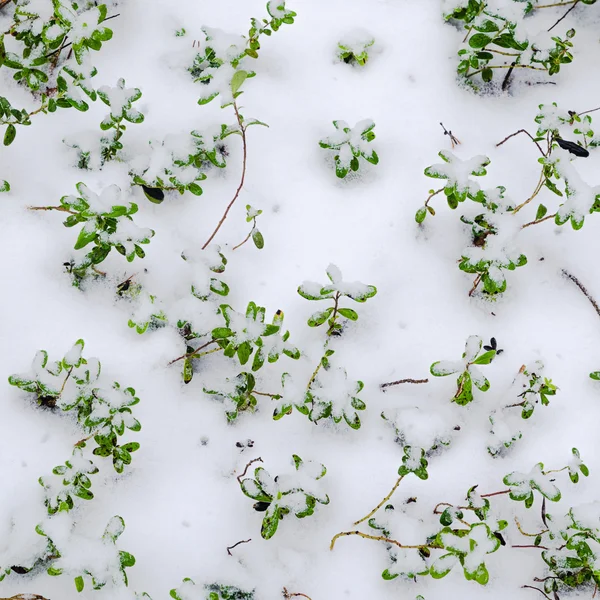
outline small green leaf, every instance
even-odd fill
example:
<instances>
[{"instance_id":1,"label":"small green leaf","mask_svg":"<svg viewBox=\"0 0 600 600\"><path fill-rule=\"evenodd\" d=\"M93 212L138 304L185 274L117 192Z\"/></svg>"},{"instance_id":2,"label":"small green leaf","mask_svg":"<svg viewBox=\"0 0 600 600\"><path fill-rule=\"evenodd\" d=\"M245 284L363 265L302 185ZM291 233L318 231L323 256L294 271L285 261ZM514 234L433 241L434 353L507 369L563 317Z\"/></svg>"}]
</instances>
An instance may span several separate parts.
<instances>
[{"instance_id":1,"label":"small green leaf","mask_svg":"<svg viewBox=\"0 0 600 600\"><path fill-rule=\"evenodd\" d=\"M83 591L84 587L84 581L82 576L76 576L74 580L77 591L78 592L79 592Z\"/></svg>"},{"instance_id":2,"label":"small green leaf","mask_svg":"<svg viewBox=\"0 0 600 600\"><path fill-rule=\"evenodd\" d=\"M339 310L338 308L338 313L342 316L353 321L357 321L358 319L358 314L353 309L345 308L340 308Z\"/></svg>"},{"instance_id":3,"label":"small green leaf","mask_svg":"<svg viewBox=\"0 0 600 600\"><path fill-rule=\"evenodd\" d=\"M231 82L231 89L233 94L236 94L248 76L247 72L243 70L239 70L234 73Z\"/></svg>"},{"instance_id":4,"label":"small green leaf","mask_svg":"<svg viewBox=\"0 0 600 600\"><path fill-rule=\"evenodd\" d=\"M264 247L264 239L262 233L258 230L254 229L252 233L252 239L255 245L258 249L263 249Z\"/></svg>"},{"instance_id":5,"label":"small green leaf","mask_svg":"<svg viewBox=\"0 0 600 600\"><path fill-rule=\"evenodd\" d=\"M9 146L14 140L16 135L16 129L14 125L10 124L9 124L6 130L4 137L4 144L5 146Z\"/></svg>"}]
</instances>

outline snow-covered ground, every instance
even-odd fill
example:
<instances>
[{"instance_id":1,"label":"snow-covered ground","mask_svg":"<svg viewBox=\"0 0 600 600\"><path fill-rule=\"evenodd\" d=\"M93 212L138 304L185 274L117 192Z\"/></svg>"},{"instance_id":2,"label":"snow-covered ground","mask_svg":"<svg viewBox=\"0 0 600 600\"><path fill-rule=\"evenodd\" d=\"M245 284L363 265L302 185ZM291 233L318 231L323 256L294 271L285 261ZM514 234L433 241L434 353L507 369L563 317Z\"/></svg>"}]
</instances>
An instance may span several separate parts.
<instances>
[{"instance_id":1,"label":"snow-covered ground","mask_svg":"<svg viewBox=\"0 0 600 600\"><path fill-rule=\"evenodd\" d=\"M485 587L465 579L459 567L443 579L383 580L380 573L389 566L385 543L354 537L340 538L331 552L330 540L374 507L393 486L404 454L392 426L380 417L397 411L413 446L448 435L452 445L429 457L429 478L405 477L391 501L411 517L400 531L404 544L420 544L437 524L431 510L439 502L462 504L468 488L477 484L479 493L504 490L503 477L512 471L527 472L539 461L552 470L567 465L575 445L591 471L576 487L559 473L556 483L564 494L557 515L572 506L600 499L600 456L597 433L600 389L588 374L600 369L600 320L588 300L562 270L577 276L594 298L600 299L597 258L600 252L599 217L591 214L580 231L548 221L519 233L519 250L528 256L528 265L508 273L508 292L493 302L470 292L474 276L459 271L457 261L470 241L469 230L439 195L431 201L437 212L419 227L413 217L437 182L422 174L450 144L440 121L461 140L454 153L464 159L482 154L492 159L481 187L504 186L517 205L529 197L539 178L538 150L523 134L496 148L498 142L521 127L533 132L539 105L552 103L579 112L600 106L600 4L577 7L556 29L558 35L575 26L574 61L550 80L556 85L528 85L529 73L516 73L509 93L477 95L456 83L456 52L465 33L444 22L439 0L289 0L297 21L261 41L260 58L251 64L257 75L243 83L242 112L270 125L248 129L247 181L215 240L229 260L223 278L232 290L224 301L242 313L250 300L266 308L267 320L279 309L302 356L296 362L285 356L256 373L258 391L276 394L284 371L305 387L322 356L327 327L308 328L305 321L323 304L304 300L296 290L305 281L325 282L328 264L337 264L346 279L376 286L379 293L364 304L348 303L360 316L330 343L333 365L345 368L351 381L364 381L360 430L324 420L315 425L297 411L274 422L270 397L259 396L258 409L228 425L222 403L203 392L245 369L216 353L197 361L192 383L182 383L181 364L167 365L187 350L174 327L139 334L127 325L133 306L115 295L115 286L132 275L160 298L175 294L186 275L180 253L205 243L239 185L242 159L241 139L227 137L228 169L211 169L202 196L170 192L161 205L149 203L140 187L131 187L127 164L112 161L99 171L81 171L63 138L98 129L109 108L98 101L84 114L71 109L34 117L32 127L20 128L14 144L0 150L0 177L11 182L11 192L0 195L2 210L1 379L27 371L36 351L43 348L57 361L82 337L87 357L98 357L107 380L134 387L142 402L133 409L143 428L125 438L142 444L121 476L106 464L94 478L94 500L80 503L72 514L78 534L99 539L110 517L121 515L127 526L117 544L137 559L128 571L129 588L162 600L188 576L199 584L219 582L256 590L257 600L279 598L284 587L316 600L329 598L528 599L540 594L520 587L547 573L538 550L509 548L524 543L511 517L519 511L525 531L541 530L539 495L530 511L500 495L494 505L511 522L504 535L508 545L485 558L491 579ZM96 88L121 78L144 93L135 106L145 115L144 123L128 125L124 147L143 148L148 140L236 122L232 107L221 109L218 101L198 106L199 89L186 70L196 52L192 41L203 39L202 24L245 35L251 17L265 14L264 0L125 0L109 8L114 36L94 56ZM0 568L8 568L44 545L34 526L47 518L39 479L67 460L83 432L70 417L39 407L30 395L5 383L0 418ZM139 204L135 224L155 230L144 259L129 263L114 251L100 267L109 274L77 290L62 265L73 257L77 229L63 227L61 212L29 212L28 206L57 206L61 197L74 194L77 181L97 192L116 183L127 201ZM293 471L292 454L328 467L320 485L331 501L303 521L287 515L272 540L260 537L261 517L235 480L250 460L260 456L271 475ZM522 426L523 438L501 459L488 455L490 411L518 401L512 383L522 366L539 360L560 390ZM469 336L496 337L503 352L482 369L492 387L465 407L449 402L456 391L456 377L434 378L428 372L433 361L459 359ZM359 174L337 179L330 154L317 143L334 132L332 120L356 121L374 119L379 165L361 164ZM72 576L50 577L39 567L27 575L10 574L0 585L0 597L32 592L54 600L118 598L114 589L76 591ZM354 67L336 60L336 43L360 27L376 39L365 67ZM231 251L247 235L246 204L263 210L257 221L266 243L260 252L250 243ZM35 107L34 99L2 68L0 91L20 106ZM574 163L587 184L599 185L600 153ZM530 20L532 29L544 31L566 11L560 6ZM400 379L430 377L428 385L399 385L382 392L379 384ZM72 547L93 564L97 550L78 541ZM554 213L559 202L547 189L539 198ZM11 6L0 9L0 31L10 25ZM538 201L523 209L523 223L534 220ZM573 596L590 599L593 586ZM230 553L225 548L248 538ZM363 522L361 532L377 534Z\"/></svg>"}]
</instances>

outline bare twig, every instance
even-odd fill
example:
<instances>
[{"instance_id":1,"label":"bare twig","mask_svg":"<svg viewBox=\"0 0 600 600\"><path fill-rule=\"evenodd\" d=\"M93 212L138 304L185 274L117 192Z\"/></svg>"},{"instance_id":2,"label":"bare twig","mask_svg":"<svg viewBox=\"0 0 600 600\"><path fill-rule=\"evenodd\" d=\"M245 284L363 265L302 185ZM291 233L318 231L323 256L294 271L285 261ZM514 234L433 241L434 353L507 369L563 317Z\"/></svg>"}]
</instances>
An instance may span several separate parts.
<instances>
[{"instance_id":1,"label":"bare twig","mask_svg":"<svg viewBox=\"0 0 600 600\"><path fill-rule=\"evenodd\" d=\"M55 211L65 212L73 215L77 215L78 213L71 211L68 209L62 206L52 206L44 207L30 206L29 205L28 210L37 211L39 210L44 211L57 210Z\"/></svg>"},{"instance_id":2,"label":"bare twig","mask_svg":"<svg viewBox=\"0 0 600 600\"><path fill-rule=\"evenodd\" d=\"M537 549L548 550L549 548L544 546L538 545L539 546L533 545L513 545L510 547L515 548L533 548Z\"/></svg>"},{"instance_id":3,"label":"bare twig","mask_svg":"<svg viewBox=\"0 0 600 600\"><path fill-rule=\"evenodd\" d=\"M380 388L383 389L388 387L406 383L417 384L424 384L429 382L429 379L417 379L407 378L399 380L380 384Z\"/></svg>"},{"instance_id":4,"label":"bare twig","mask_svg":"<svg viewBox=\"0 0 600 600\"><path fill-rule=\"evenodd\" d=\"M10 0L0 0L0 9L4 8L7 5L12 1ZM2 600L1 598L0 600Z\"/></svg>"},{"instance_id":5,"label":"bare twig","mask_svg":"<svg viewBox=\"0 0 600 600\"><path fill-rule=\"evenodd\" d=\"M242 173L240 182L233 198L228 205L220 221L211 235L202 247L203 251L207 247L216 235L219 230L226 219L231 208L237 199L243 187L246 173L247 157L247 152L246 129L242 120L236 102L233 105L240 129L241 133L243 148L243 152Z\"/></svg>"},{"instance_id":6,"label":"bare twig","mask_svg":"<svg viewBox=\"0 0 600 600\"><path fill-rule=\"evenodd\" d=\"M527 585L523 585L522 588L525 588L537 590L539 592L545 597L549 600L552 600L544 591L536 587Z\"/></svg>"},{"instance_id":7,"label":"bare twig","mask_svg":"<svg viewBox=\"0 0 600 600\"><path fill-rule=\"evenodd\" d=\"M357 525L368 519L378 511L391 497L394 493L398 487L404 476L400 476L394 485L391 490L383 499L378 505L365 516L359 520L354 523L354 525Z\"/></svg>"},{"instance_id":8,"label":"bare twig","mask_svg":"<svg viewBox=\"0 0 600 600\"><path fill-rule=\"evenodd\" d=\"M484 498L511 493L509 492L512 490L508 489L510 490L505 490L487 494L482 494L481 497Z\"/></svg>"},{"instance_id":9,"label":"bare twig","mask_svg":"<svg viewBox=\"0 0 600 600\"><path fill-rule=\"evenodd\" d=\"M178 361L183 359L196 357L199 351L215 343L217 343L216 340L212 340L194 350L193 352L187 353L169 362L168 365L170 365Z\"/></svg>"},{"instance_id":10,"label":"bare twig","mask_svg":"<svg viewBox=\"0 0 600 600\"><path fill-rule=\"evenodd\" d=\"M496 144L496 148L502 145L511 138L521 133L525 133L536 145L540 151L543 156L545 156L545 154L542 149L538 142L535 139L529 132L524 129L521 129L503 139L502 141Z\"/></svg>"},{"instance_id":11,"label":"bare twig","mask_svg":"<svg viewBox=\"0 0 600 600\"><path fill-rule=\"evenodd\" d=\"M283 597L287 600L294 597L303 597L309 599L307 600L311 600L311 598L307 595L303 593L292 593L288 592L287 588L283 587Z\"/></svg>"},{"instance_id":12,"label":"bare twig","mask_svg":"<svg viewBox=\"0 0 600 600\"><path fill-rule=\"evenodd\" d=\"M513 210L513 214L515 214L521 210L525 206L531 202L537 195L543 187L545 180L544 170L542 169L538 183L533 193L529 198L519 205Z\"/></svg>"},{"instance_id":13,"label":"bare twig","mask_svg":"<svg viewBox=\"0 0 600 600\"><path fill-rule=\"evenodd\" d=\"M429 547L434 547L436 546L420 545L404 545L396 540L392 539L382 536L377 536L366 534L356 530L356 531L341 532L335 535L332 539L330 546L330 550L334 550L334 545L338 538L346 536L355 535L367 539L375 540L379 541L383 541L387 543L395 545L400 548L407 549L419 549Z\"/></svg>"},{"instance_id":14,"label":"bare twig","mask_svg":"<svg viewBox=\"0 0 600 600\"><path fill-rule=\"evenodd\" d=\"M577 112L578 116L579 116L591 113L600 110L600 107L593 109L578 113Z\"/></svg>"},{"instance_id":15,"label":"bare twig","mask_svg":"<svg viewBox=\"0 0 600 600\"><path fill-rule=\"evenodd\" d=\"M441 127L443 128L444 134L444 135L448 135L450 137L451 143L452 148L454 148L456 144L457 145L461 144L461 143L456 136L454 136L451 130L446 130L445 126L440 122Z\"/></svg>"},{"instance_id":16,"label":"bare twig","mask_svg":"<svg viewBox=\"0 0 600 600\"><path fill-rule=\"evenodd\" d=\"M475 279L472 287L468 294L470 298L471 297L480 283L484 273L480 273Z\"/></svg>"},{"instance_id":17,"label":"bare twig","mask_svg":"<svg viewBox=\"0 0 600 600\"><path fill-rule=\"evenodd\" d=\"M232 251L234 251L244 245L250 238L253 230L251 230L243 241L238 244L232 248Z\"/></svg>"},{"instance_id":18,"label":"bare twig","mask_svg":"<svg viewBox=\"0 0 600 600\"><path fill-rule=\"evenodd\" d=\"M231 550L238 546L238 545L248 543L252 541L251 539L246 539L248 540L243 540L239 541L233 545L229 547L227 547L227 553L229 556L233 556L231 552Z\"/></svg>"},{"instance_id":19,"label":"bare twig","mask_svg":"<svg viewBox=\"0 0 600 600\"><path fill-rule=\"evenodd\" d=\"M261 457L257 457L259 458L253 459L246 465L246 466L243 472L239 475L237 477L238 482L241 483L241 478L245 476L249 467L254 463L257 462L263 462Z\"/></svg>"},{"instance_id":20,"label":"bare twig","mask_svg":"<svg viewBox=\"0 0 600 600\"><path fill-rule=\"evenodd\" d=\"M562 269L562 274L574 282L580 290L587 298L590 302L599 316L600 316L600 308L598 304L579 280L573 275L568 272L564 269Z\"/></svg>"},{"instance_id":21,"label":"bare twig","mask_svg":"<svg viewBox=\"0 0 600 600\"><path fill-rule=\"evenodd\" d=\"M580 0L575 0L572 6L566 11L564 15L557 20L547 31L549 32L555 27L564 19L565 19L572 10L576 7Z\"/></svg>"},{"instance_id":22,"label":"bare twig","mask_svg":"<svg viewBox=\"0 0 600 600\"><path fill-rule=\"evenodd\" d=\"M537 224L538 224L547 220L552 219L556 217L556 213L553 214L549 215L548 215L540 219L535 220L527 223L522 226L521 228L523 229L530 226Z\"/></svg>"}]
</instances>

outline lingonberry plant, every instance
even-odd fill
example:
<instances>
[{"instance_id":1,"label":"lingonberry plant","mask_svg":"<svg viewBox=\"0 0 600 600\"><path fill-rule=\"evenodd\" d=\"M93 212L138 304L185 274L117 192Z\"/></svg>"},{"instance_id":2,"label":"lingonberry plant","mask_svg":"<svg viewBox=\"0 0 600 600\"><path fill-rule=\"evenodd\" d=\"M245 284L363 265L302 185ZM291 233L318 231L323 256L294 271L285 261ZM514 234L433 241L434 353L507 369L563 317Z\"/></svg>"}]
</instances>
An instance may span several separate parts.
<instances>
[{"instance_id":1,"label":"lingonberry plant","mask_svg":"<svg viewBox=\"0 0 600 600\"><path fill-rule=\"evenodd\" d=\"M476 81L478 76L483 83L492 82L495 73L503 73L502 90L508 89L510 82L510 78L515 69L543 72L551 76L559 73L561 67L573 61L572 44L571 40L575 35L575 30L571 28L561 35L552 35L552 31L563 19L562 17L544 33L532 37L524 23L525 16L535 16L539 10L556 6L578 4L594 4L597 0L578 0L574 2L540 3L533 1L514 0L513 7L509 1L503 5L485 0L462 0L452 3L444 14L446 20L461 24L465 32L458 54L459 59L457 70L460 79L479 92L482 86Z\"/></svg>"},{"instance_id":2,"label":"lingonberry plant","mask_svg":"<svg viewBox=\"0 0 600 600\"><path fill-rule=\"evenodd\" d=\"M101 275L105 275L95 267L105 260L113 248L131 262L137 257L144 258L145 254L142 245L149 243L154 234L152 229L139 227L133 222L132 215L138 211L138 206L134 203L121 203L121 190L117 185L111 185L98 194L89 189L84 183L80 182L76 186L79 196L65 196L60 199L60 206L30 207L31 210L55 210L69 214L63 224L67 227L73 227L84 222L73 248L78 251L93 243L93 248L79 261L68 264L68 270L73 276L73 285L79 286L82 280L92 272Z\"/></svg>"},{"instance_id":3,"label":"lingonberry plant","mask_svg":"<svg viewBox=\"0 0 600 600\"><path fill-rule=\"evenodd\" d=\"M50 362L46 351L42 350L36 353L30 372L22 375L11 375L8 380L10 384L35 395L38 405L67 412L72 411L86 436L74 444L71 458L53 469L52 476L41 477L39 481L45 491L45 503L49 514L73 510L77 499L90 500L95 496L91 490L92 482L89 476L99 473L98 466L88 457L87 444L93 439L92 456L110 457L116 473L122 473L125 466L131 463L131 454L140 448L138 442L121 443L120 439L127 429L136 432L141 430L141 424L133 415L132 407L140 402L132 387L122 388L118 381L108 385L101 377L101 364L97 358L84 359L82 355L85 341L79 339L60 361Z\"/></svg>"},{"instance_id":4,"label":"lingonberry plant","mask_svg":"<svg viewBox=\"0 0 600 600\"><path fill-rule=\"evenodd\" d=\"M470 336L467 340L462 358L456 361L438 361L432 364L430 368L431 374L437 377L459 374L457 381L457 391L451 400L459 405L465 405L473 401L473 385L485 393L490 387L490 383L480 370L478 365L487 365L496 357L496 350L489 350L482 352L483 340L478 336Z\"/></svg>"},{"instance_id":5,"label":"lingonberry plant","mask_svg":"<svg viewBox=\"0 0 600 600\"><path fill-rule=\"evenodd\" d=\"M508 136L496 145L500 146L517 134L524 133L534 142L540 154L541 174L533 193L519 205L505 197L506 187L500 186L484 191L472 177L486 175L486 168L490 161L488 157L477 156L465 161L448 151L439 152L445 163L437 164L425 169L425 175L446 180L444 186L436 190L432 189L423 207L418 210L415 217L417 223L422 224L428 215L437 214L429 204L435 196L444 191L450 209L456 209L460 203L470 200L484 209L478 215L464 214L459 219L471 227L471 246L463 251L459 264L461 271L476 275L469 294L473 294L481 283L485 296L492 297L507 289L506 273L527 264L527 257L518 248L518 236L523 230L551 219L559 226L569 222L576 231L583 226L586 215L600 211L600 186L590 186L575 167L576 160L587 157L599 143L592 128L592 119L588 111L579 112L560 110L556 104L548 105L541 104L535 119L538 126L535 136L522 129ZM534 219L522 224L514 217L545 189L562 199L556 211L550 215L545 204L539 203ZM565 139L567 136L576 138L580 143Z\"/></svg>"},{"instance_id":6,"label":"lingonberry plant","mask_svg":"<svg viewBox=\"0 0 600 600\"><path fill-rule=\"evenodd\" d=\"M98 73L92 62L92 51L100 51L104 42L112 39L113 32L104 23L113 16L107 16L107 5L94 2L75 2L71 0L54 0L46 11L36 4L15 1L12 13L12 23L7 30L0 34L0 67L10 71L14 80L27 87L34 95L39 106L31 110L14 107L10 99L0 94L0 125L6 125L3 145L8 146L14 141L18 126L29 126L34 115L41 113L52 113L61 108L75 108L80 111L85 111L90 107L82 95L95 102L97 94L90 80ZM6 181L0 179L0 191L7 191L11 188ZM68 49L67 58L64 52Z\"/></svg>"},{"instance_id":7,"label":"lingonberry plant","mask_svg":"<svg viewBox=\"0 0 600 600\"><path fill-rule=\"evenodd\" d=\"M562 494L555 483L555 472L568 471L571 481L577 484L580 474L587 476L589 471L574 447L569 465L559 470L545 470L542 463L536 464L529 473L511 472L502 479L508 489L480 495L477 484L468 490L465 505L458 506L445 502L438 503L432 512L422 511L415 498L400 507L388 504L381 513L377 513L389 499L391 494L355 526L368 519L369 526L376 533L365 533L358 530L337 533L331 541L331 550L339 538L353 535L384 543L388 554L388 564L382 574L383 579L390 580L400 577L414 579L428 575L436 579L443 578L455 567L462 568L465 578L485 586L490 577L486 563L486 556L508 546L503 532L509 528L508 514L512 512L506 505L492 506L490 499L507 495L512 500L524 503L526 509L532 507L536 497L541 498L541 519L545 528L540 532L531 534L524 531L520 523L521 515L515 521L517 531L525 536L535 538L534 544L512 545L511 548L527 548L543 550L542 558L550 572L549 576L535 581L543 581L547 592L579 587L589 581L598 582L600 575L591 562L596 559L595 546L591 543L600 533L597 523L598 507L590 512L587 506L568 508L567 519L556 519L556 523L546 507L546 502L559 503ZM422 541L405 541L406 532L414 531L414 521L427 521L427 537ZM439 525L434 524L433 517L439 517Z\"/></svg>"},{"instance_id":8,"label":"lingonberry plant","mask_svg":"<svg viewBox=\"0 0 600 600\"><path fill-rule=\"evenodd\" d=\"M326 474L326 468L321 464L311 461L304 462L297 454L292 456L295 472L291 475L286 474L273 477L262 467L257 467L254 471L254 478L238 478L242 492L247 496L256 501L252 508L259 512L265 512L261 529L261 536L265 539L270 539L275 534L282 519L291 512L298 518L303 518L313 514L317 503L329 504L329 496L322 492L319 482Z\"/></svg>"},{"instance_id":9,"label":"lingonberry plant","mask_svg":"<svg viewBox=\"0 0 600 600\"><path fill-rule=\"evenodd\" d=\"M192 598L196 600L254 600L255 596L253 591L245 591L235 586L216 583L201 585L195 583L190 577L183 580L182 585L170 591L170 596L175 600L188 600Z\"/></svg>"},{"instance_id":10,"label":"lingonberry plant","mask_svg":"<svg viewBox=\"0 0 600 600\"><path fill-rule=\"evenodd\" d=\"M543 361L537 361L531 366L523 365L519 371L512 388L517 394L518 400L492 412L489 417L491 425L491 437L488 447L488 452L493 456L498 456L503 454L523 436L522 428L525 421L531 418L537 405L548 406L550 402L549 397L555 396L558 389L551 379L542 375L544 367Z\"/></svg>"},{"instance_id":11,"label":"lingonberry plant","mask_svg":"<svg viewBox=\"0 0 600 600\"><path fill-rule=\"evenodd\" d=\"M369 58L369 49L374 45L375 41L374 37L366 31L358 30L345 35L338 43L337 54L339 60L347 64L353 65L364 66Z\"/></svg>"},{"instance_id":12,"label":"lingonberry plant","mask_svg":"<svg viewBox=\"0 0 600 600\"><path fill-rule=\"evenodd\" d=\"M366 145L376 138L373 130L376 124L368 118L357 123L354 127L350 127L345 121L340 120L332 121L336 131L334 135L323 139L319 142L320 147L335 152L334 158L336 175L340 178L345 178L350 171L356 172L360 168L360 157L374 165L379 163L379 158L375 150Z\"/></svg>"}]
</instances>

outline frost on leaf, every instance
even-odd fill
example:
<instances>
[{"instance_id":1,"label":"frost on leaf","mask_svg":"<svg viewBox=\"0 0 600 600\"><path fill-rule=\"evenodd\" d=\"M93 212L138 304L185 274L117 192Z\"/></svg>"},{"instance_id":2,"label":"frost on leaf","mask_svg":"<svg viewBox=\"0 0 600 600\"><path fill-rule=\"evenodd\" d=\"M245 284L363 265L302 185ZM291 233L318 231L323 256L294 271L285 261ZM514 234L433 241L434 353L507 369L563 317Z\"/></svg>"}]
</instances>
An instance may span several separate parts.
<instances>
[{"instance_id":1,"label":"frost on leaf","mask_svg":"<svg viewBox=\"0 0 600 600\"><path fill-rule=\"evenodd\" d=\"M485 167L490 163L490 159L485 156L479 155L467 160L463 160L459 158L450 151L442 150L438 154L444 161L444 163L435 164L425 169L425 174L429 177L447 180L445 185L444 190L449 206L454 209L458 206L458 203L464 201L468 197L474 197L480 190L479 184L471 179L472 176L482 176L487 174Z\"/></svg>"},{"instance_id":2,"label":"frost on leaf","mask_svg":"<svg viewBox=\"0 0 600 600\"><path fill-rule=\"evenodd\" d=\"M514 472L507 475L503 478L503 482L510 487L510 498L516 501L524 501L526 508L532 507L534 500L534 492L536 490L549 500L557 503L561 497L561 492L551 480L551 475L547 474L543 471L543 463L537 463L529 473Z\"/></svg>"},{"instance_id":3,"label":"frost on leaf","mask_svg":"<svg viewBox=\"0 0 600 600\"><path fill-rule=\"evenodd\" d=\"M366 405L358 396L364 386L362 381L348 381L346 369L338 367L322 370L307 394L307 400L312 402L309 418L315 422L323 418L331 417L337 424L343 419L352 428L357 430L360 426L360 420L358 412L365 409Z\"/></svg>"},{"instance_id":4,"label":"frost on leaf","mask_svg":"<svg viewBox=\"0 0 600 600\"><path fill-rule=\"evenodd\" d=\"M321 489L319 481L326 473L326 468L321 464L311 461L304 462L299 456L293 454L293 462L296 469L294 473L281 475L274 478L262 467L255 468L254 478L244 478L240 483L242 491L245 495L257 501L255 510L265 510L261 531L261 536L265 539L269 539L276 533L280 520L290 512L300 519L313 514L317 503L329 504L329 497Z\"/></svg>"}]
</instances>

